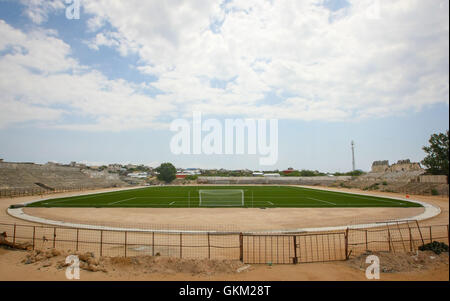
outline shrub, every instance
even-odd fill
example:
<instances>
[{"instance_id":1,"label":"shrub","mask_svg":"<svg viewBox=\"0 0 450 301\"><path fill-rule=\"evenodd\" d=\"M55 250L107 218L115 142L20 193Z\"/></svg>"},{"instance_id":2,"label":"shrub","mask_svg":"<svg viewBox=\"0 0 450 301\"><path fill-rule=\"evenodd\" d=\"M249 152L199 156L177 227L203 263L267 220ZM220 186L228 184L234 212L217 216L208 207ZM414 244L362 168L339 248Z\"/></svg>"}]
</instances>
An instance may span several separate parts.
<instances>
[{"instance_id":1,"label":"shrub","mask_svg":"<svg viewBox=\"0 0 450 301\"><path fill-rule=\"evenodd\" d=\"M434 195L439 195L439 192L435 189L433 189L435 188L431 189L431 194Z\"/></svg>"},{"instance_id":2,"label":"shrub","mask_svg":"<svg viewBox=\"0 0 450 301\"><path fill-rule=\"evenodd\" d=\"M434 253L439 255L440 253L445 252L449 252L448 245L442 242L433 241L432 243L425 244L419 247L419 250L422 251L433 251Z\"/></svg>"}]
</instances>

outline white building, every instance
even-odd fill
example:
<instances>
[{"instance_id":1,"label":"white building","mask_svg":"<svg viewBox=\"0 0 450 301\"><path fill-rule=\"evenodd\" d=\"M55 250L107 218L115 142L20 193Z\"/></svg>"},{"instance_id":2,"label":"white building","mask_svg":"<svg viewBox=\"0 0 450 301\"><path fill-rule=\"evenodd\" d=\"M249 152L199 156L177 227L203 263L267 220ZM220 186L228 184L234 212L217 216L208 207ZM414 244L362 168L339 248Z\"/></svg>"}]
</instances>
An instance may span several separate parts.
<instances>
[{"instance_id":1,"label":"white building","mask_svg":"<svg viewBox=\"0 0 450 301\"><path fill-rule=\"evenodd\" d=\"M128 177L137 178L146 178L148 177L148 173L146 172L134 172L136 173L131 173L127 174Z\"/></svg>"},{"instance_id":2,"label":"white building","mask_svg":"<svg viewBox=\"0 0 450 301\"><path fill-rule=\"evenodd\" d=\"M280 177L280 174L278 173L267 173L262 175L265 177Z\"/></svg>"}]
</instances>

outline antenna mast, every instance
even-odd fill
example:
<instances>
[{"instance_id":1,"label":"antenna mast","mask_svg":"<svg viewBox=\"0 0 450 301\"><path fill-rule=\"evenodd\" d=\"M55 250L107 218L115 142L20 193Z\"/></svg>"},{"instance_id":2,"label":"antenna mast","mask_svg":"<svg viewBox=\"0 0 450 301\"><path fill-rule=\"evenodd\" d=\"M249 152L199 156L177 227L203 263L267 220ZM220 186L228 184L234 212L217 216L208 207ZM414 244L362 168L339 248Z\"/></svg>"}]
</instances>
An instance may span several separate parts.
<instances>
[{"instance_id":1,"label":"antenna mast","mask_svg":"<svg viewBox=\"0 0 450 301\"><path fill-rule=\"evenodd\" d=\"M352 153L352 170L354 173L355 169L355 164L354 149L354 142L352 139L351 143Z\"/></svg>"}]
</instances>

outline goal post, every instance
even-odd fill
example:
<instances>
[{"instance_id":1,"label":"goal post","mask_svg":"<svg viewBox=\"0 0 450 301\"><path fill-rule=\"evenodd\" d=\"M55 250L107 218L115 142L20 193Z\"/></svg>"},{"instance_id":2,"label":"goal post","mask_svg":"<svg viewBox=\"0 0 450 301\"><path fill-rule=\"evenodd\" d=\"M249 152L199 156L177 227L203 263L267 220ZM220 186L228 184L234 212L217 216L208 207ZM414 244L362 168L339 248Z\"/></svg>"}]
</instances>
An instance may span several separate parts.
<instances>
[{"instance_id":1,"label":"goal post","mask_svg":"<svg viewBox=\"0 0 450 301\"><path fill-rule=\"evenodd\" d=\"M240 189L206 189L202 190L199 190L199 207L214 207L231 206L240 207L244 206L244 190Z\"/></svg>"}]
</instances>

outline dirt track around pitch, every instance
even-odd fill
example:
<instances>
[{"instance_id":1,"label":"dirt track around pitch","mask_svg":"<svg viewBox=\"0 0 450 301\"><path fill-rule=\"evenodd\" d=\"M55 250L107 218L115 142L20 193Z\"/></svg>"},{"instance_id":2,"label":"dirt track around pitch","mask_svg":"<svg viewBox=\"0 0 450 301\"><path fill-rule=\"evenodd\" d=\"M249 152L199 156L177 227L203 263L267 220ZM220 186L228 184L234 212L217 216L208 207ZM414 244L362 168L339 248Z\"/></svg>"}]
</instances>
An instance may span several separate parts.
<instances>
[{"instance_id":1,"label":"dirt track around pitch","mask_svg":"<svg viewBox=\"0 0 450 301\"><path fill-rule=\"evenodd\" d=\"M309 227L337 226L386 220L398 218L407 218L422 213L424 208L268 208L264 209L256 208L24 208L24 212L30 215L54 220L87 224L118 225L158 225L162 226L166 225L172 229L177 226L184 226L191 229L201 225L203 230L207 224L207 230L255 231L282 230ZM411 196L411 199L427 202L441 208L442 212L439 216L426 221L428 223L448 223L448 198L421 196ZM39 199L37 196L12 199L0 199L2 209L1 218L17 222L18 220L6 214L6 208L11 204ZM404 197L404 195L396 193L389 193L371 192L371 194L379 196ZM65 193L52 196L53 198L75 195L80 193ZM344 192L368 193L357 190L337 189Z\"/></svg>"}]
</instances>

